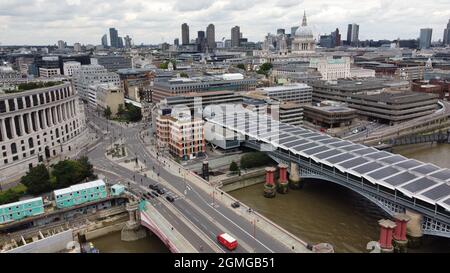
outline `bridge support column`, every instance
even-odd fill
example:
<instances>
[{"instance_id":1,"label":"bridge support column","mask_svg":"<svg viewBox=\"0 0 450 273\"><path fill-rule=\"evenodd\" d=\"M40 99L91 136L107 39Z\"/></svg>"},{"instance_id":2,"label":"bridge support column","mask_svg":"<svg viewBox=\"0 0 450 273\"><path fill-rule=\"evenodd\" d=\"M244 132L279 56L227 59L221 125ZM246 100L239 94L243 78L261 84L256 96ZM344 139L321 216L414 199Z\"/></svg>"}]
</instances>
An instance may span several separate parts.
<instances>
[{"instance_id":1,"label":"bridge support column","mask_svg":"<svg viewBox=\"0 0 450 273\"><path fill-rule=\"evenodd\" d=\"M302 188L301 177L300 179L299 173L298 164L294 162L291 162L290 165L290 171L289 180L289 184L292 189L297 189Z\"/></svg>"},{"instance_id":2,"label":"bridge support column","mask_svg":"<svg viewBox=\"0 0 450 273\"><path fill-rule=\"evenodd\" d=\"M410 210L406 209L405 214L410 217L410 221L407 224L408 248L416 248L420 247L421 243L421 239L423 235L422 224L423 217L420 213Z\"/></svg>"},{"instance_id":3,"label":"bridge support column","mask_svg":"<svg viewBox=\"0 0 450 273\"><path fill-rule=\"evenodd\" d=\"M407 251L407 246L408 240L406 234L407 236L407 224L410 220L409 216L403 213L399 213L394 216L396 224L396 227L394 231L394 248L396 252L402 253L406 253Z\"/></svg>"},{"instance_id":4,"label":"bridge support column","mask_svg":"<svg viewBox=\"0 0 450 273\"><path fill-rule=\"evenodd\" d=\"M276 193L275 178L275 173L276 169L273 167L268 167L264 170L266 170L266 181L264 187L264 196L268 198L272 198L275 197Z\"/></svg>"},{"instance_id":5,"label":"bridge support column","mask_svg":"<svg viewBox=\"0 0 450 273\"><path fill-rule=\"evenodd\" d=\"M396 226L394 222L390 220L382 219L383 220L379 220L380 230L380 235L379 242L382 254L383 253L392 253L394 249L392 245L393 231Z\"/></svg>"},{"instance_id":6,"label":"bridge support column","mask_svg":"<svg viewBox=\"0 0 450 273\"><path fill-rule=\"evenodd\" d=\"M140 212L138 209L138 202L134 201L135 200L130 200L126 205L126 210L128 211L129 215L129 219L126 223L121 232L121 240L124 241L135 241L146 237L147 235L146 230L141 227L140 220Z\"/></svg>"},{"instance_id":7,"label":"bridge support column","mask_svg":"<svg viewBox=\"0 0 450 273\"><path fill-rule=\"evenodd\" d=\"M287 168L288 166L282 163L278 165L279 170L279 174L278 187L278 192L284 194L288 192L288 183L287 172Z\"/></svg>"}]
</instances>

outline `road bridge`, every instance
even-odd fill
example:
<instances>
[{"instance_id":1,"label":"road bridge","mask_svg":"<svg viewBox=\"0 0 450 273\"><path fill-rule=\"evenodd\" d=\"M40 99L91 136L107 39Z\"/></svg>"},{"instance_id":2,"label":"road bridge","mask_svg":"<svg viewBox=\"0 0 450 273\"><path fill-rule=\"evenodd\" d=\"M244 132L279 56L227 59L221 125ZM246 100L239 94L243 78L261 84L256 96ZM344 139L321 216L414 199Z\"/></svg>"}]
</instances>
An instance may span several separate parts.
<instances>
[{"instance_id":1,"label":"road bridge","mask_svg":"<svg viewBox=\"0 0 450 273\"><path fill-rule=\"evenodd\" d=\"M323 133L279 122L265 115L261 115L243 108L237 109L233 106L218 105L206 107L203 114L205 119L215 126L215 130L226 128L234 132L244 143L248 147L265 152L277 161L285 163L289 166L298 168L300 177L305 178L318 178L344 186L362 195L390 214L404 212L414 216L410 224L420 225L424 234L436 235L450 238L450 170L384 151L380 151L374 148L333 137Z\"/></svg>"}]
</instances>

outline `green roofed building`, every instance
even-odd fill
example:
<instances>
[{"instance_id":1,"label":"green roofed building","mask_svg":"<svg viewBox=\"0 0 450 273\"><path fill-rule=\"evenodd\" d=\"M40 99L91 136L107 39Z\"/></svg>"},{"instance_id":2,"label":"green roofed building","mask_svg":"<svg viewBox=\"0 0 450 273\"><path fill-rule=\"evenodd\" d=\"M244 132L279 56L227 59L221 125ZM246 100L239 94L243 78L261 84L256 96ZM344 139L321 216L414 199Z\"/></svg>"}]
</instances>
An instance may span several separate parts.
<instances>
[{"instance_id":1,"label":"green roofed building","mask_svg":"<svg viewBox=\"0 0 450 273\"><path fill-rule=\"evenodd\" d=\"M44 213L43 201L41 197L35 198L16 202L2 205L0 207L0 224L3 224L19 220L27 217L34 216Z\"/></svg>"},{"instance_id":2,"label":"green roofed building","mask_svg":"<svg viewBox=\"0 0 450 273\"><path fill-rule=\"evenodd\" d=\"M70 187L54 191L54 197L56 204L57 208L67 208L85 203L94 201L105 198L107 197L107 193L106 186L103 180L98 180L90 182L81 184L74 185Z\"/></svg>"}]
</instances>

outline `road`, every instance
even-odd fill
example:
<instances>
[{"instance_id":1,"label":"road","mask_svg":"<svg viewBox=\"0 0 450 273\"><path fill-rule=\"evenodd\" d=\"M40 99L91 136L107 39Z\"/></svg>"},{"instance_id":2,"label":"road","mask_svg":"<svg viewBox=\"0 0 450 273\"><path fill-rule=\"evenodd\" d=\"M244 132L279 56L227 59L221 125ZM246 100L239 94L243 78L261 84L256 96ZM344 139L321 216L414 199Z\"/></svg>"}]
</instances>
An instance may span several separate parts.
<instances>
[{"instance_id":1,"label":"road","mask_svg":"<svg viewBox=\"0 0 450 273\"><path fill-rule=\"evenodd\" d=\"M164 166L169 163L162 156L154 157L148 152L139 136L143 124L124 127L118 124L108 121L92 112L86 111L88 120L93 122L100 130L107 132L98 146L87 154L95 168L107 170L104 174L112 181L128 181L133 188L141 192L151 184L160 184L165 188L170 189L171 194L176 192L180 193L174 203L162 202L158 200L149 200L153 205L157 206L159 210L174 227L199 248L208 252L206 240L211 240L225 252L230 252L216 242L216 236L225 231L229 233L237 239L240 245L235 252L247 252L268 253L289 252L293 251L268 234L261 230L247 219L234 212L231 207L222 206L213 202L213 197L195 184L172 173L171 169ZM121 138L124 143L129 154L137 157L139 161L144 163L146 170L155 170L157 177L148 177L124 167L106 158L105 153L110 144ZM201 231L203 236L198 235L180 221L166 206L172 206Z\"/></svg>"}]
</instances>

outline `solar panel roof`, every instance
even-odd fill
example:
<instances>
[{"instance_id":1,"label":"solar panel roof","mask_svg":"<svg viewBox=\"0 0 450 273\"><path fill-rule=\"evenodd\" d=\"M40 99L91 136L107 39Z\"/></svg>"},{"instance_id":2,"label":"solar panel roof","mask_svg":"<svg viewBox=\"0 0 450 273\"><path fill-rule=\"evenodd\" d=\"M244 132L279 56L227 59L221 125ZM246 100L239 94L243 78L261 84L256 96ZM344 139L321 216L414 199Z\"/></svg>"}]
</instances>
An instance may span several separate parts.
<instances>
[{"instance_id":1,"label":"solar panel roof","mask_svg":"<svg viewBox=\"0 0 450 273\"><path fill-rule=\"evenodd\" d=\"M393 186L404 184L413 180L417 178L418 177L408 172L403 172L401 173L396 175L385 180L384 181Z\"/></svg>"},{"instance_id":2,"label":"solar panel roof","mask_svg":"<svg viewBox=\"0 0 450 273\"><path fill-rule=\"evenodd\" d=\"M436 184L437 182L431 180L425 177L423 177L414 181L403 186L401 187L404 189L412 193L418 192L425 189L430 187Z\"/></svg>"},{"instance_id":3,"label":"solar panel roof","mask_svg":"<svg viewBox=\"0 0 450 273\"><path fill-rule=\"evenodd\" d=\"M385 178L398 173L402 171L390 166L386 166L386 167L380 169L373 172L367 175L375 179L379 180L383 178Z\"/></svg>"},{"instance_id":4,"label":"solar panel roof","mask_svg":"<svg viewBox=\"0 0 450 273\"><path fill-rule=\"evenodd\" d=\"M448 185L445 183L442 184L433 188L422 193L420 194L432 200L438 200L446 196L449 196L450 194L450 185Z\"/></svg>"},{"instance_id":5,"label":"solar panel roof","mask_svg":"<svg viewBox=\"0 0 450 273\"><path fill-rule=\"evenodd\" d=\"M370 162L355 168L354 171L362 174L369 173L367 172L383 167L381 166L384 166L379 163L374 162Z\"/></svg>"}]
</instances>

